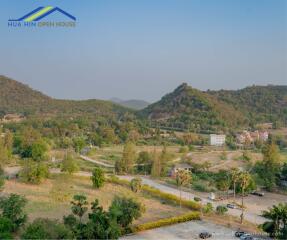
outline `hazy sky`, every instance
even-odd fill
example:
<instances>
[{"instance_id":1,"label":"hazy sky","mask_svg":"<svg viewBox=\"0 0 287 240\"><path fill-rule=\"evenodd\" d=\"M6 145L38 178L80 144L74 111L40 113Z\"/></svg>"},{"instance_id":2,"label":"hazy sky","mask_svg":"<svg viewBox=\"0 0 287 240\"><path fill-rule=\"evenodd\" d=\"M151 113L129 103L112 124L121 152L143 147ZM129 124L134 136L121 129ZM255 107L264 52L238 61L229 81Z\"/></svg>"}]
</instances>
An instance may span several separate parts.
<instances>
[{"instance_id":1,"label":"hazy sky","mask_svg":"<svg viewBox=\"0 0 287 240\"><path fill-rule=\"evenodd\" d=\"M287 0L84 0L0 0L0 75L6 75L27 84L53 97L78 99L95 98L107 99L113 97L128 99L135 98L154 101L184 82L202 90L223 88L235 89L254 84L287 84ZM77 28L9 28L6 20L20 17L40 6L57 6L77 17ZM53 13L44 20L51 21L56 19L68 20L59 13Z\"/></svg>"}]
</instances>

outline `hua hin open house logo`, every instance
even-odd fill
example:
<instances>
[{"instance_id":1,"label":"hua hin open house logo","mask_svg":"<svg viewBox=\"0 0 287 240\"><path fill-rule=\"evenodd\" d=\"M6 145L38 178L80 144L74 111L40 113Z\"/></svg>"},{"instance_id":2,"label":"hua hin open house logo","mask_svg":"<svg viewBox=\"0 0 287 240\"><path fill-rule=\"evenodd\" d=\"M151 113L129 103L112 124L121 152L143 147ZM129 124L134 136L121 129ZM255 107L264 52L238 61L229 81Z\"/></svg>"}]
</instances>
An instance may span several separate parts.
<instances>
[{"instance_id":1,"label":"hua hin open house logo","mask_svg":"<svg viewBox=\"0 0 287 240\"><path fill-rule=\"evenodd\" d=\"M41 7L37 8L21 17L17 19L9 19L8 22L8 27L75 27L76 25L76 17L58 7L47 6L45 7ZM54 21L48 20L50 21L45 20L46 17L55 12L56 12L63 15L66 19L65 21Z\"/></svg>"}]
</instances>

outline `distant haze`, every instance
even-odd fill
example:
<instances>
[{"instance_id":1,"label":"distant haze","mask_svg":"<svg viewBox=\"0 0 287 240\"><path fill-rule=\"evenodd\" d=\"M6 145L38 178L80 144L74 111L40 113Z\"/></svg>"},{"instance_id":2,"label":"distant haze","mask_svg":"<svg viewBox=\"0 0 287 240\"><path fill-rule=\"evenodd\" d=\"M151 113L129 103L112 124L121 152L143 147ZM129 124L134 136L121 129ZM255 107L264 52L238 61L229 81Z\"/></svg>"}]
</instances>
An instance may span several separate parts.
<instances>
[{"instance_id":1,"label":"distant haze","mask_svg":"<svg viewBox=\"0 0 287 240\"><path fill-rule=\"evenodd\" d=\"M108 99L115 97L125 100L130 99L141 99L150 102L157 100L183 82L201 90L214 89L237 89L250 85L287 84L287 1L283 0L203 0L178 1L174 0L99 0L95 1L63 0L27 0L23 1L3 0L0 4L0 53L0 75L5 75L27 84L53 97L71 99L87 99L91 98ZM9 28L6 23L9 18L19 18L38 6L57 6L74 15L77 19L77 28L43 28L39 29ZM65 20L63 16L55 14L44 19L52 22L54 18Z\"/></svg>"}]
</instances>

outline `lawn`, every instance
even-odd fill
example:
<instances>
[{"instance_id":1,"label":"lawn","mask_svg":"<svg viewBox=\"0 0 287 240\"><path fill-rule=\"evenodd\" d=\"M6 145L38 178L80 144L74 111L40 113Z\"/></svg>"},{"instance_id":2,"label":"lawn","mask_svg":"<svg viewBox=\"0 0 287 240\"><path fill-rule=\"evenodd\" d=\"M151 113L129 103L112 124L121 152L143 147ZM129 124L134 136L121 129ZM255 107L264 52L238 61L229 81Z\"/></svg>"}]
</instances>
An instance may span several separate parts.
<instances>
[{"instance_id":1,"label":"lawn","mask_svg":"<svg viewBox=\"0 0 287 240\"><path fill-rule=\"evenodd\" d=\"M90 202L97 198L101 205L106 209L107 209L116 195L121 196L131 197L144 204L146 210L142 217L135 222L135 224L139 223L143 223L169 217L175 216L186 213L188 210L184 208L163 204L158 200L152 198L141 194L136 194L127 188L122 186L106 183L104 187L100 189L94 189L89 178L83 177L68 176L68 175L61 174L59 175L54 175L43 183L39 185L31 185L22 183L15 180L7 180L3 192L6 193L16 193L24 196L28 199L28 203L26 207L26 210L29 216L29 222L38 217L43 217L61 219L65 215L70 214L70 202L74 194L85 194Z\"/></svg>"}]
</instances>

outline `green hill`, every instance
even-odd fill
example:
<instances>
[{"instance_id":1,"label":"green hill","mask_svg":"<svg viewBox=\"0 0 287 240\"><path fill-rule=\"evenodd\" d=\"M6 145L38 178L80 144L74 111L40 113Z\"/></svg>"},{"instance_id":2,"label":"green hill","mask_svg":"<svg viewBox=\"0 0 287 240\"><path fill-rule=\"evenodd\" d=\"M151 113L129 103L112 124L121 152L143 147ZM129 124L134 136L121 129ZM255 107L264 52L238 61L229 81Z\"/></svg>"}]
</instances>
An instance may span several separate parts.
<instances>
[{"instance_id":1,"label":"green hill","mask_svg":"<svg viewBox=\"0 0 287 240\"><path fill-rule=\"evenodd\" d=\"M131 112L131 110L108 101L98 100L90 99L92 100L84 100L80 101L72 100L62 100L54 99L45 95L38 91L32 89L28 86L14 80L8 78L4 76L0 76L0 112L2 115L8 113L18 113L26 115L44 114L55 115L67 115L72 116L85 114L90 115L95 115L99 117L116 117L123 114Z\"/></svg>"},{"instance_id":2,"label":"green hill","mask_svg":"<svg viewBox=\"0 0 287 240\"><path fill-rule=\"evenodd\" d=\"M186 84L182 84L171 93L167 94L159 101L151 105L139 112L139 116L149 119L153 125L174 129L189 129L193 131L223 131L230 127L234 129L251 126L256 123L269 122L273 122L277 121L286 125L287 113L287 86L268 86L264 87L258 86L248 87L244 89L235 91L208 91L204 92L193 88Z\"/></svg>"},{"instance_id":3,"label":"green hill","mask_svg":"<svg viewBox=\"0 0 287 240\"><path fill-rule=\"evenodd\" d=\"M207 92L212 95L221 101L233 106L234 108L239 110L248 118L251 125L258 123L266 122L270 122L282 124L286 126L287 122L287 86L279 86L269 85L267 86L255 86L247 87L243 89L234 91L230 90L211 91Z\"/></svg>"}]
</instances>

